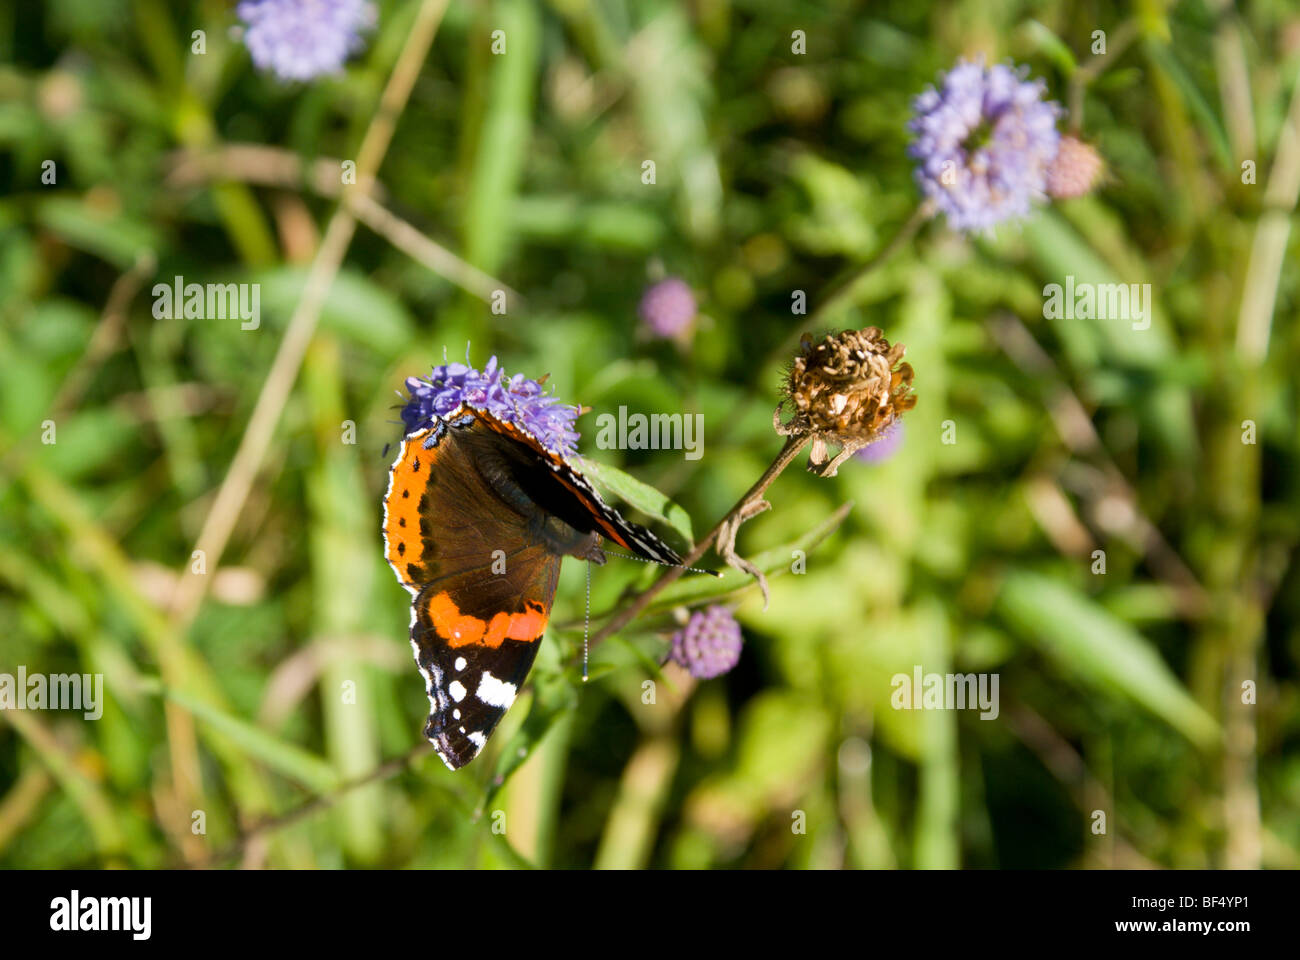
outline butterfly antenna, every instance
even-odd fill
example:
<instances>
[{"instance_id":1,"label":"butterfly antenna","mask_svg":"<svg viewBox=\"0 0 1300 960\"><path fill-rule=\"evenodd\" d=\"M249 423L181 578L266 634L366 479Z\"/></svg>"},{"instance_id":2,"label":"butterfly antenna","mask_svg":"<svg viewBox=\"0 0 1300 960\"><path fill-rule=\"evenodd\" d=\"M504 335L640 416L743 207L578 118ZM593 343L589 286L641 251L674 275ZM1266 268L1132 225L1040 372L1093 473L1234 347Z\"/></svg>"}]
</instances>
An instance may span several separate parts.
<instances>
[{"instance_id":1,"label":"butterfly antenna","mask_svg":"<svg viewBox=\"0 0 1300 960\"><path fill-rule=\"evenodd\" d=\"M586 601L584 625L583 664L582 678L584 683L588 681L589 641L589 632L591 597L591 563L589 559L586 566Z\"/></svg>"},{"instance_id":2,"label":"butterfly antenna","mask_svg":"<svg viewBox=\"0 0 1300 960\"><path fill-rule=\"evenodd\" d=\"M723 574L719 571L697 568L678 563L674 563L627 554L606 551L606 555L623 559L635 560L640 562L656 564L669 567L679 567L687 571L710 575L716 578L722 578Z\"/></svg>"}]
</instances>

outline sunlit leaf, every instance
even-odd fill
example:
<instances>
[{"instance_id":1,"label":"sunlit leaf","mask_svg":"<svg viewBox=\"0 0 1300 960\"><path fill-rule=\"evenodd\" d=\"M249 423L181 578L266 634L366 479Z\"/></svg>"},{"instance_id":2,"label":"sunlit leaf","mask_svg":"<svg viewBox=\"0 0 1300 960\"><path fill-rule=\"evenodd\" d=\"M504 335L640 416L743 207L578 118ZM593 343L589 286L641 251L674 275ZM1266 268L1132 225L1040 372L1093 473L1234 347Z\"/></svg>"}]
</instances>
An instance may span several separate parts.
<instances>
[{"instance_id":1,"label":"sunlit leaf","mask_svg":"<svg viewBox=\"0 0 1300 960\"><path fill-rule=\"evenodd\" d=\"M582 462L583 473L591 479L599 488L650 516L666 523L681 534L688 544L693 544L692 522L686 511L656 489L617 468L584 458Z\"/></svg>"}]
</instances>

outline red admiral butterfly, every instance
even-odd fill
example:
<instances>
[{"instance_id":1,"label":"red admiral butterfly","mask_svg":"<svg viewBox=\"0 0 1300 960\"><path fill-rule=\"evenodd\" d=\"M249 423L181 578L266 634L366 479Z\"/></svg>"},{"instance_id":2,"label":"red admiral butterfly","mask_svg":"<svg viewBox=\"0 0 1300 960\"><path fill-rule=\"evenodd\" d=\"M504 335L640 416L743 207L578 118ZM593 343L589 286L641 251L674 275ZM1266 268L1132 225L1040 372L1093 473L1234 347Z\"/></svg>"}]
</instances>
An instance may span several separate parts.
<instances>
[{"instance_id":1,"label":"red admiral butterfly","mask_svg":"<svg viewBox=\"0 0 1300 960\"><path fill-rule=\"evenodd\" d=\"M567 555L603 564L602 535L647 560L678 565L682 558L649 530L623 519L573 466L521 427L474 407L465 405L407 434L392 467L384 500L384 555L403 586L413 595L409 633L415 658L425 680L431 711L424 733L448 767L455 770L467 764L479 753L515 698L532 665L551 610L562 558Z\"/></svg>"}]
</instances>

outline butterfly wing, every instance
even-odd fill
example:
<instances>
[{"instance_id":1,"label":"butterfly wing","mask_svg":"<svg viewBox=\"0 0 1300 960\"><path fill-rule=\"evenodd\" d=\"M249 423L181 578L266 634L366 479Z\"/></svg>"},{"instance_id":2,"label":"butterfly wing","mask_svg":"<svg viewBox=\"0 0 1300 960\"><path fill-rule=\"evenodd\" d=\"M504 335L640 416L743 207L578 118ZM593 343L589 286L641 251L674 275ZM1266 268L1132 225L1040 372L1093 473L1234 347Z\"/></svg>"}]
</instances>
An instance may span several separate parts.
<instances>
[{"instance_id":1,"label":"butterfly wing","mask_svg":"<svg viewBox=\"0 0 1300 960\"><path fill-rule=\"evenodd\" d=\"M544 448L527 433L484 412L465 408L405 437L393 466L384 500L384 555L401 583L413 595L410 636L415 658L424 678L432 710L424 732L449 768L458 769L476 756L510 706L530 670L550 614L562 557L568 555L604 562L598 545L602 534L643 557L665 563L681 563L681 557L649 531L622 518L570 464Z\"/></svg>"},{"instance_id":2,"label":"butterfly wing","mask_svg":"<svg viewBox=\"0 0 1300 960\"><path fill-rule=\"evenodd\" d=\"M514 700L534 662L553 600L561 559L537 546L518 553L507 568L511 573L485 581L476 575L456 574L425 586L413 599L411 641L415 659L425 681L431 711L423 733L450 769L458 769L476 757Z\"/></svg>"},{"instance_id":3,"label":"butterfly wing","mask_svg":"<svg viewBox=\"0 0 1300 960\"><path fill-rule=\"evenodd\" d=\"M472 415L453 418L406 436L392 468L384 505L385 555L399 580L413 595L410 634L414 656L425 680L431 711L424 733L450 768L459 769L475 757L508 709L531 668L550 614L563 555L596 555L597 535L574 529L535 500L522 485L539 471L530 452L489 430Z\"/></svg>"},{"instance_id":4,"label":"butterfly wing","mask_svg":"<svg viewBox=\"0 0 1300 960\"><path fill-rule=\"evenodd\" d=\"M681 565L682 557L671 547L645 527L627 520L615 509L603 500L592 484L570 464L545 449L536 439L513 424L505 423L493 417L484 416L485 425L490 429L509 437L533 450L547 465L554 479L589 515L593 529L641 557L656 562L671 565Z\"/></svg>"}]
</instances>

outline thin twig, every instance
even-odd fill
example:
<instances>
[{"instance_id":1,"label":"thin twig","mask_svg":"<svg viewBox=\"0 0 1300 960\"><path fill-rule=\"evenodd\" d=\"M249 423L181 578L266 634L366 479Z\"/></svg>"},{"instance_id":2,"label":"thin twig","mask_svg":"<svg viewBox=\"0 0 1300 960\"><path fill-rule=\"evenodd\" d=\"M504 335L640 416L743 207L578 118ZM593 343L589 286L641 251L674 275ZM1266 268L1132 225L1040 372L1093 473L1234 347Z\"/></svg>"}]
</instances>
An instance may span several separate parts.
<instances>
[{"instance_id":1,"label":"thin twig","mask_svg":"<svg viewBox=\"0 0 1300 960\"><path fill-rule=\"evenodd\" d=\"M1089 60L1075 70L1069 81L1068 100L1070 124L1070 131L1076 134L1082 129L1084 94L1088 85L1108 67L1139 35L1139 29L1136 21L1128 20L1112 31L1106 52L1092 55Z\"/></svg>"},{"instance_id":2,"label":"thin twig","mask_svg":"<svg viewBox=\"0 0 1300 960\"><path fill-rule=\"evenodd\" d=\"M810 553L839 528L853 508L854 500L848 500L841 504L820 526L821 533L806 542L802 549ZM726 598L732 598L757 585L757 581L738 584L721 593L705 597L683 600L682 605L687 607L700 603L717 601ZM575 631L584 625L589 626L589 620L577 618L553 624L558 631ZM615 603L609 608L591 616L590 620L602 622L615 615L619 610L621 601ZM607 556L616 556L606 551Z\"/></svg>"},{"instance_id":3,"label":"thin twig","mask_svg":"<svg viewBox=\"0 0 1300 960\"><path fill-rule=\"evenodd\" d=\"M643 611L654 598L668 586L682 576L686 568L697 563L724 529L763 498L765 491L796 457L808 442L808 437L802 434L789 436L773 462L708 535L699 542L683 561L683 565L669 568L659 580L631 600L629 604L591 637L589 647L593 649L610 636L616 633Z\"/></svg>"},{"instance_id":4,"label":"thin twig","mask_svg":"<svg viewBox=\"0 0 1300 960\"><path fill-rule=\"evenodd\" d=\"M828 292L814 311L800 327L815 325L853 296L860 284L867 276L884 263L916 235L923 224L933 217L937 208L933 200L928 199L920 203L909 218L887 244L866 261L854 269ZM783 347L789 346L789 337Z\"/></svg>"},{"instance_id":5,"label":"thin twig","mask_svg":"<svg viewBox=\"0 0 1300 960\"><path fill-rule=\"evenodd\" d=\"M225 849L212 855L201 862L187 865L193 869L205 869L241 856L247 847L262 837L298 822L316 811L331 806L345 794L355 789L390 777L408 768L412 762L431 748L427 742L421 742L400 756L384 762L373 770L357 778L344 782L328 793L315 796L284 814L264 820L245 831Z\"/></svg>"},{"instance_id":6,"label":"thin twig","mask_svg":"<svg viewBox=\"0 0 1300 960\"><path fill-rule=\"evenodd\" d=\"M341 175L342 160L321 155L309 163L292 150L263 144L231 142L202 148L187 147L176 150L166 160L166 185L173 190L200 186L212 182L242 182L295 191L305 188L321 196L337 198L345 191ZM388 191L377 181L369 194L377 201L383 202Z\"/></svg>"},{"instance_id":7,"label":"thin twig","mask_svg":"<svg viewBox=\"0 0 1300 960\"><path fill-rule=\"evenodd\" d=\"M1142 512L1136 493L1105 448L1084 405L1068 387L1055 364L1020 320L1010 313L1002 312L988 320L988 328L994 339L1023 372L1051 387L1046 406L1059 438L1074 455L1091 457L1102 464L1099 472L1074 471L1099 508L1107 498L1116 498L1124 507L1123 512L1109 511L1123 518L1126 534L1152 563L1152 569L1173 588L1181 611L1189 617L1202 617L1209 609L1208 592L1152 521ZM1099 517L1108 514L1104 509L1095 509Z\"/></svg>"},{"instance_id":8,"label":"thin twig","mask_svg":"<svg viewBox=\"0 0 1300 960\"><path fill-rule=\"evenodd\" d=\"M156 256L152 250L141 249L132 266L118 276L111 287L98 323L85 350L63 380L43 419L57 421L75 408L80 402L100 366L121 343L129 306L143 284L156 271ZM28 434L10 448L4 455L2 467L4 473L11 476L17 474L22 461L36 441L37 434Z\"/></svg>"},{"instance_id":9,"label":"thin twig","mask_svg":"<svg viewBox=\"0 0 1300 960\"><path fill-rule=\"evenodd\" d=\"M350 192L345 195L345 204L355 217L413 259L477 298L489 303L497 291L504 291L513 309L523 305L523 297L515 290L456 255L390 211L367 194Z\"/></svg>"},{"instance_id":10,"label":"thin twig","mask_svg":"<svg viewBox=\"0 0 1300 960\"><path fill-rule=\"evenodd\" d=\"M195 548L203 551L209 569L216 568L266 453L316 327L326 296L355 232L356 220L344 205L334 212L297 304L235 456L207 516ZM392 137L398 115L406 103L449 0L424 0L382 95L380 108L366 130L358 156L358 192L368 192ZM186 574L180 577L170 612L174 623L181 632L191 623L206 592L208 578Z\"/></svg>"},{"instance_id":11,"label":"thin twig","mask_svg":"<svg viewBox=\"0 0 1300 960\"><path fill-rule=\"evenodd\" d=\"M388 194L381 182L374 181L370 192L345 189L340 178L341 160L321 157L308 166L297 154L281 148L238 143L200 151L191 149L178 150L171 158L168 186L181 188L215 180L234 181L295 190L305 188L321 196L340 198L355 218L431 271L485 302L490 302L496 290L504 291L513 307L523 305L524 299L520 293L461 258L385 206L382 199Z\"/></svg>"}]
</instances>

